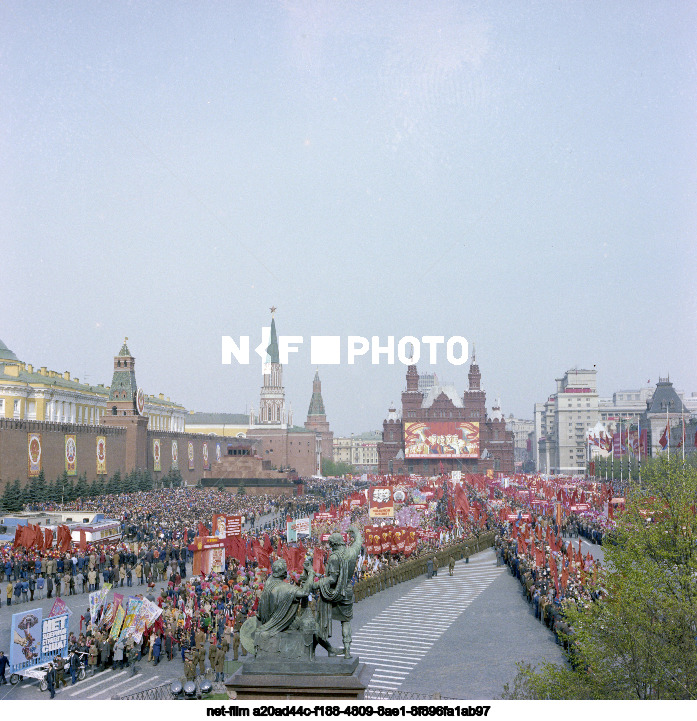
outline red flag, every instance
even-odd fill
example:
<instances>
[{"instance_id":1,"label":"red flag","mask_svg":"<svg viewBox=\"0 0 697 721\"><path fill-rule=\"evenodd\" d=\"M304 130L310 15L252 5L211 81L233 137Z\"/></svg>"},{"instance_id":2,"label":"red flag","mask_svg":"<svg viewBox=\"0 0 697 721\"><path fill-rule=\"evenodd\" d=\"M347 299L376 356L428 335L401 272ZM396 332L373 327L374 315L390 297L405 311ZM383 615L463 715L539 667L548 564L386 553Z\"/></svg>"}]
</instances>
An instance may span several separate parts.
<instances>
[{"instance_id":1,"label":"red flag","mask_svg":"<svg viewBox=\"0 0 697 721\"><path fill-rule=\"evenodd\" d=\"M663 450L668 446L669 442L669 422L668 422L662 436L659 441L659 444Z\"/></svg>"},{"instance_id":2,"label":"red flag","mask_svg":"<svg viewBox=\"0 0 697 721\"><path fill-rule=\"evenodd\" d=\"M21 526L17 525L19 526L16 526L15 535L13 546L15 548L16 548L21 545L21 538L22 534L21 530Z\"/></svg>"},{"instance_id":3,"label":"red flag","mask_svg":"<svg viewBox=\"0 0 697 721\"><path fill-rule=\"evenodd\" d=\"M51 548L53 544L53 530L46 528L44 530L44 548L47 549Z\"/></svg>"},{"instance_id":4,"label":"red flag","mask_svg":"<svg viewBox=\"0 0 697 721\"><path fill-rule=\"evenodd\" d=\"M556 591L559 592L559 585L558 572L557 568L556 561L553 556L550 555L549 564L550 562L550 568L552 572Z\"/></svg>"},{"instance_id":5,"label":"red flag","mask_svg":"<svg viewBox=\"0 0 697 721\"><path fill-rule=\"evenodd\" d=\"M314 550L313 565L313 569L315 573L322 575L325 573L325 553L324 549L317 547Z\"/></svg>"},{"instance_id":6,"label":"red flag","mask_svg":"<svg viewBox=\"0 0 697 721\"><path fill-rule=\"evenodd\" d=\"M31 549L35 544L35 537L34 528L31 524L27 524L24 533L23 544L27 550Z\"/></svg>"},{"instance_id":7,"label":"red flag","mask_svg":"<svg viewBox=\"0 0 697 721\"><path fill-rule=\"evenodd\" d=\"M265 533L263 539L263 549L268 553L272 553L273 551L273 547L271 543L270 539L267 533Z\"/></svg>"},{"instance_id":8,"label":"red flag","mask_svg":"<svg viewBox=\"0 0 697 721\"><path fill-rule=\"evenodd\" d=\"M87 549L86 533L85 531L81 529L80 532L79 546L79 550L83 552Z\"/></svg>"},{"instance_id":9,"label":"red flag","mask_svg":"<svg viewBox=\"0 0 697 721\"><path fill-rule=\"evenodd\" d=\"M417 534L416 529L412 527L408 527L406 530L405 551L404 549L405 557L409 556L416 551L417 541Z\"/></svg>"},{"instance_id":10,"label":"red flag","mask_svg":"<svg viewBox=\"0 0 697 721\"><path fill-rule=\"evenodd\" d=\"M70 549L72 540L71 534L70 530L66 524L61 527L64 529L62 542L59 550L64 553Z\"/></svg>"},{"instance_id":11,"label":"red flag","mask_svg":"<svg viewBox=\"0 0 697 721\"><path fill-rule=\"evenodd\" d=\"M385 553L391 551L392 546L391 542L392 536L392 529L387 527L383 527L380 531L381 541L381 552Z\"/></svg>"},{"instance_id":12,"label":"red flag","mask_svg":"<svg viewBox=\"0 0 697 721\"><path fill-rule=\"evenodd\" d=\"M198 535L201 536L205 536L203 537L209 536L209 531L207 527L201 522L199 522L198 525Z\"/></svg>"},{"instance_id":13,"label":"red flag","mask_svg":"<svg viewBox=\"0 0 697 721\"><path fill-rule=\"evenodd\" d=\"M259 544L255 551L258 566L269 571L271 570L271 565L269 555Z\"/></svg>"}]
</instances>

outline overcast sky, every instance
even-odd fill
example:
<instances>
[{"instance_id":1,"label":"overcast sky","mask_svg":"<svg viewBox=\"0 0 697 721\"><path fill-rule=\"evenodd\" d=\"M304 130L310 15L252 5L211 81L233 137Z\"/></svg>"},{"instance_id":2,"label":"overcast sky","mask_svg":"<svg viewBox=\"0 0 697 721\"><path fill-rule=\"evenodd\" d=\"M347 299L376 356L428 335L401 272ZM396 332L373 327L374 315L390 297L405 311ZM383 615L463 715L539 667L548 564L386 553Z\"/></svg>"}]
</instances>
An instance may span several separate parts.
<instances>
[{"instance_id":1,"label":"overcast sky","mask_svg":"<svg viewBox=\"0 0 697 721\"><path fill-rule=\"evenodd\" d=\"M249 336L255 346L275 304L278 333L304 336L305 344L284 370L286 395L299 425L305 420L312 389L309 336L462 336L474 343L489 407L499 395L504 413L531 418L534 404L555 391L554 379L571 367L597 368L600 394L653 383L668 373L679 389L697 392L697 200L697 5L689 2L275 2L31 2L5 0L0 5L0 231L3 309L0 337L22 360L109 385L112 360L127 335L145 393L163 393L192 410L240 412L259 405L260 365L221 365L221 336ZM406 367L360 361L319 367L330 427L339 434L379 429L391 401L399 402ZM449 366L442 353L435 368L441 379L466 388L467 366Z\"/></svg>"}]
</instances>

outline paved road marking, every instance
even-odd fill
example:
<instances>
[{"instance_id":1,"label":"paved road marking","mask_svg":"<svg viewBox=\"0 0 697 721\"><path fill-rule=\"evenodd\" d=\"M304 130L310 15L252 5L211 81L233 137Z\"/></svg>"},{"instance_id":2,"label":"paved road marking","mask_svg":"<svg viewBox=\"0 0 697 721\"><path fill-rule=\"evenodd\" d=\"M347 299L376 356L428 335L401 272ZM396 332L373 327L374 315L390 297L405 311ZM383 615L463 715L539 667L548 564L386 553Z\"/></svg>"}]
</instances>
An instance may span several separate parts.
<instances>
[{"instance_id":1,"label":"paved road marking","mask_svg":"<svg viewBox=\"0 0 697 721\"><path fill-rule=\"evenodd\" d=\"M116 673L108 671L101 672L101 674L108 674L110 675L105 675L91 683L80 682L79 688L77 684L72 693L68 694L70 696L84 695L85 692L105 683L111 683L117 678L126 674L127 670L122 670Z\"/></svg>"},{"instance_id":2,"label":"paved road marking","mask_svg":"<svg viewBox=\"0 0 697 721\"><path fill-rule=\"evenodd\" d=\"M506 570L506 566L496 566L493 550L489 549L468 564L457 562L455 575L444 574L423 580L406 594L364 625L355 633L351 646L364 661L375 669L368 688L395 690L400 686L418 663L470 604L497 578ZM437 616L431 621L434 611Z\"/></svg>"},{"instance_id":3,"label":"paved road marking","mask_svg":"<svg viewBox=\"0 0 697 721\"><path fill-rule=\"evenodd\" d=\"M117 684L111 686L107 689L103 689L92 695L85 697L89 700L95 699L106 691L109 693L108 698L111 698L112 690L121 686L131 683L132 678L130 677ZM134 684L129 687L129 691L147 683L154 687L160 685L159 683L154 683L161 677L155 676L143 680L138 684Z\"/></svg>"}]
</instances>

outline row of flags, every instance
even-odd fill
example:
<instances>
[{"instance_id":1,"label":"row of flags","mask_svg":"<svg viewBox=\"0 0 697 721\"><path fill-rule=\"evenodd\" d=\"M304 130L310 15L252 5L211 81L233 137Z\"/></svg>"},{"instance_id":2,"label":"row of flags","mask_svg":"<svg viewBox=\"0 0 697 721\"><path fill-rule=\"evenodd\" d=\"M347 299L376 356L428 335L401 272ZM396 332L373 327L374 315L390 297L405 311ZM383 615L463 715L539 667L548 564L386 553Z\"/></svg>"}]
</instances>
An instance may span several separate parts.
<instances>
[{"instance_id":1,"label":"row of flags","mask_svg":"<svg viewBox=\"0 0 697 721\"><path fill-rule=\"evenodd\" d=\"M26 550L33 550L42 551L53 547L54 534L50 528L42 528L38 525L28 524L26 525L18 525L16 528L13 548L22 547ZM56 529L56 550L62 553L68 552L72 544L72 535L70 529L67 525L59 525ZM87 549L86 534L84 530L80 530L80 541L78 546L82 552Z\"/></svg>"}]
</instances>

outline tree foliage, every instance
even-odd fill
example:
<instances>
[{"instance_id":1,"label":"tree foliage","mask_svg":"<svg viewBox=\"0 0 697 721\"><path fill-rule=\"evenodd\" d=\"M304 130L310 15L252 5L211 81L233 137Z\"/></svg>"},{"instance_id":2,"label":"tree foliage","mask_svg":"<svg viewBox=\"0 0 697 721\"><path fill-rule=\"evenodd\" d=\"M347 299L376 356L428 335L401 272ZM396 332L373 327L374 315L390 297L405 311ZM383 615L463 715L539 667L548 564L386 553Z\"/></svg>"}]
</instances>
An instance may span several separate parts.
<instances>
[{"instance_id":1,"label":"tree foliage","mask_svg":"<svg viewBox=\"0 0 697 721\"><path fill-rule=\"evenodd\" d=\"M600 699L693 699L697 697L697 522L695 512L697 504L697 469L675 457L659 458L643 465L641 481L633 484L610 545L605 546L605 568L598 578L597 587L603 597L585 607L569 607L567 616L573 629L573 666L544 665L538 670L521 666L512 687L504 689L505 698Z\"/></svg>"},{"instance_id":2,"label":"tree foliage","mask_svg":"<svg viewBox=\"0 0 697 721\"><path fill-rule=\"evenodd\" d=\"M331 459L323 458L321 464L322 475L326 477L336 477L346 475L352 475L356 473L355 468L350 464L343 462L336 462Z\"/></svg>"}]
</instances>

